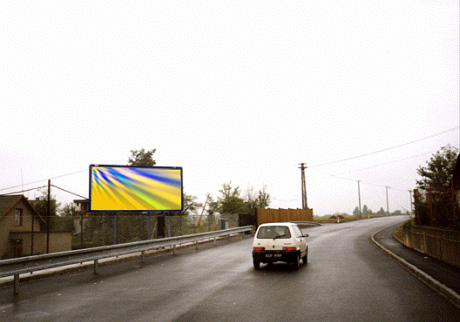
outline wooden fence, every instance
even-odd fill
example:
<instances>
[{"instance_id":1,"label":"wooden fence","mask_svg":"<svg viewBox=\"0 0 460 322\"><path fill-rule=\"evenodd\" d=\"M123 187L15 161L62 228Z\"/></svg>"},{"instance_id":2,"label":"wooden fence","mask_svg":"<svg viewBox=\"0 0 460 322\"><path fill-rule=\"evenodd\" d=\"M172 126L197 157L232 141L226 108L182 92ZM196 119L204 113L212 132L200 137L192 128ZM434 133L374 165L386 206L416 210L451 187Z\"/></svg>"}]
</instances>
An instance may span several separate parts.
<instances>
[{"instance_id":1,"label":"wooden fence","mask_svg":"<svg viewBox=\"0 0 460 322\"><path fill-rule=\"evenodd\" d=\"M257 208L257 224L260 225L264 223L276 222L299 221L313 221L313 209L310 208L306 209L271 209Z\"/></svg>"}]
</instances>

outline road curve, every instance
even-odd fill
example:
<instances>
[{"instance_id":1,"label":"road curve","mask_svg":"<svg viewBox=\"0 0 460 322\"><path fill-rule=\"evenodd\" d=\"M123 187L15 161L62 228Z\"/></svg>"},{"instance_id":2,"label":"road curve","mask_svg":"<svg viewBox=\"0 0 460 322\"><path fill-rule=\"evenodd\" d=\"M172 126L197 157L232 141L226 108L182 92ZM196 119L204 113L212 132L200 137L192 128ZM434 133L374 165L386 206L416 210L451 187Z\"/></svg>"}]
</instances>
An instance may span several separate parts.
<instances>
[{"instance_id":1,"label":"road curve","mask_svg":"<svg viewBox=\"0 0 460 322\"><path fill-rule=\"evenodd\" d=\"M377 248L370 240L370 236L383 228L404 221L401 217L388 217L337 224L330 224L302 229L309 234L309 263L297 270L286 264L264 265L257 271L253 270L251 256L251 238L222 241L216 247L211 244L202 247L197 251L193 248L179 250L176 255L169 254L148 258L145 264L131 262L101 267L99 276L93 276L90 270L28 282L21 285L21 293L14 297L10 286L0 288L0 321L222 321L442 321L458 321L460 310L454 306Z\"/></svg>"}]
</instances>

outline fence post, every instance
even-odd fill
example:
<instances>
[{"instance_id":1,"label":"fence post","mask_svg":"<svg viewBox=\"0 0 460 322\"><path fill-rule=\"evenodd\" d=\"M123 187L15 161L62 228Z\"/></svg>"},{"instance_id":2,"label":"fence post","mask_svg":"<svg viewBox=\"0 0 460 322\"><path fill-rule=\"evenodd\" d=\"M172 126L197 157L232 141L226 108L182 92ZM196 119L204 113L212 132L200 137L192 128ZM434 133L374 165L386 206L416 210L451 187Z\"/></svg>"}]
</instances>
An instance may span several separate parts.
<instances>
[{"instance_id":1,"label":"fence post","mask_svg":"<svg viewBox=\"0 0 460 322\"><path fill-rule=\"evenodd\" d=\"M19 294L19 274L14 274L14 294Z\"/></svg>"}]
</instances>

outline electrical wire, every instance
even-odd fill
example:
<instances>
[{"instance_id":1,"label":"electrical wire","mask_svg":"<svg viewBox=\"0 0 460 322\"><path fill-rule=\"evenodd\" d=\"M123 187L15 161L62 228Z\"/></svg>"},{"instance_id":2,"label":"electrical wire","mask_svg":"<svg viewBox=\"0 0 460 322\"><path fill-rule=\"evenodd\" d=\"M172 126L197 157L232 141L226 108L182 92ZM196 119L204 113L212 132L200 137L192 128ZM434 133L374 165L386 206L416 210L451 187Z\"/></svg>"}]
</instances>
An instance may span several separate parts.
<instances>
[{"instance_id":1,"label":"electrical wire","mask_svg":"<svg viewBox=\"0 0 460 322\"><path fill-rule=\"evenodd\" d=\"M376 151L356 156L343 159L325 163L309 166L309 168L314 167L318 167L337 163L351 160L371 155L380 153L394 149L409 145L418 142L434 137L456 130L458 130L460 127L455 127L426 137L412 141L402 144L391 147Z\"/></svg>"},{"instance_id":2,"label":"electrical wire","mask_svg":"<svg viewBox=\"0 0 460 322\"><path fill-rule=\"evenodd\" d=\"M87 169L83 170L81 170L73 172L66 174L61 175L49 178L49 179L38 180L38 181L28 183L10 187L0 189L0 191L2 191L16 188L21 187L25 185L29 185L38 183L50 180L52 180L63 177L79 173L86 171L90 171Z\"/></svg>"},{"instance_id":3,"label":"electrical wire","mask_svg":"<svg viewBox=\"0 0 460 322\"><path fill-rule=\"evenodd\" d=\"M358 172L374 168L402 161L414 158L425 155L432 153L431 154L434 152L427 152L413 156L401 159L391 161L384 163L379 164L364 168L356 170L352 170L347 172L338 173L334 175L340 175Z\"/></svg>"},{"instance_id":4,"label":"electrical wire","mask_svg":"<svg viewBox=\"0 0 460 322\"><path fill-rule=\"evenodd\" d=\"M25 190L18 191L14 192L10 192L2 194L3 195L12 195L26 192L34 190L41 189L47 187L45 184L44 186L43 186L32 188Z\"/></svg>"},{"instance_id":5,"label":"electrical wire","mask_svg":"<svg viewBox=\"0 0 460 322\"><path fill-rule=\"evenodd\" d=\"M61 190L70 194L72 194L79 197L84 199L88 199L88 198L75 193L64 189L54 185L51 185L51 186Z\"/></svg>"},{"instance_id":6,"label":"electrical wire","mask_svg":"<svg viewBox=\"0 0 460 322\"><path fill-rule=\"evenodd\" d=\"M378 187L382 187L398 191L400 191L404 192L410 190L408 189L405 190L401 189L392 187L385 185L378 184L366 181L356 179L348 178L341 177L337 175L333 175L317 169L313 169L318 172L319 172L324 175L332 177L343 180L349 181L358 182L358 181L364 184L365 184Z\"/></svg>"}]
</instances>

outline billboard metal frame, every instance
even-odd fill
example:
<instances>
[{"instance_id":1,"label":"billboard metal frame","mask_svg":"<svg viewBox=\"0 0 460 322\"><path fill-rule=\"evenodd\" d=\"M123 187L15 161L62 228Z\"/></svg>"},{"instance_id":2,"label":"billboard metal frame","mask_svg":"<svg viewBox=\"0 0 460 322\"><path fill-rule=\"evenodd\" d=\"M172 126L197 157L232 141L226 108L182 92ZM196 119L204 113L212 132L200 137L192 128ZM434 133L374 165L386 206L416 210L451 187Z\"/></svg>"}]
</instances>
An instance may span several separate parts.
<instances>
[{"instance_id":1,"label":"billboard metal frame","mask_svg":"<svg viewBox=\"0 0 460 322\"><path fill-rule=\"evenodd\" d=\"M150 212L162 213L174 211L182 211L184 207L183 177L183 167L163 166L140 166L118 165L96 164L91 164L89 167L89 211L97 213L115 213L122 212L128 213L132 212L139 213L152 213ZM93 167L118 168L123 168L127 169L131 168L144 169L149 169L180 170L180 195L181 202L180 209L127 209L129 210L121 209L92 209L92 205L93 197L92 199Z\"/></svg>"}]
</instances>

